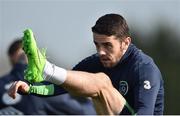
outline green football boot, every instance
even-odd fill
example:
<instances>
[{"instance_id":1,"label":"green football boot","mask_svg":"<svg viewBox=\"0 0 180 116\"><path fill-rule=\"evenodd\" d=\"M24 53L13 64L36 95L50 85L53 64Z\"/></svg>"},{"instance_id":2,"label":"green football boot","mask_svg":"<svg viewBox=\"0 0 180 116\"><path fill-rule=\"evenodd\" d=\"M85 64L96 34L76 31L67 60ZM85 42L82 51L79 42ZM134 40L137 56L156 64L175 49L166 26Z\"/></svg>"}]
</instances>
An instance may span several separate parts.
<instances>
[{"instance_id":1,"label":"green football boot","mask_svg":"<svg viewBox=\"0 0 180 116\"><path fill-rule=\"evenodd\" d=\"M23 49L25 52L27 56L28 60L28 65L26 70L25 71L25 79L31 83L38 82L40 82L44 80L43 76L43 72L46 61L45 50L41 53L36 44L36 41L34 37L33 33L31 29L28 29L24 31L24 34L22 42L23 44Z\"/></svg>"}]
</instances>

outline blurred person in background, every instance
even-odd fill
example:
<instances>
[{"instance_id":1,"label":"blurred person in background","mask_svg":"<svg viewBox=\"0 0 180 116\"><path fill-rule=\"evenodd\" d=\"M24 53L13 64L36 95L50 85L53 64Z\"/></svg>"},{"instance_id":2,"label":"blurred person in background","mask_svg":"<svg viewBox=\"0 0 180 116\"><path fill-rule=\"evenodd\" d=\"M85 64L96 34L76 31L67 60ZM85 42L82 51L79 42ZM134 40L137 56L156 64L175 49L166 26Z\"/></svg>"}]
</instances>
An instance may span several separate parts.
<instances>
[{"instance_id":1,"label":"blurred person in background","mask_svg":"<svg viewBox=\"0 0 180 116\"><path fill-rule=\"evenodd\" d=\"M0 114L10 114L8 115L14 114L12 115L19 114L41 114L40 108L42 107L42 103L40 99L38 97L32 96L22 96L18 94L16 99L13 99L8 96L7 91L12 83L13 81L20 80L25 80L23 79L24 73L24 71L27 65L27 59L25 54L23 50L22 49L22 40L18 40L20 39L16 40L9 46L7 53L10 63L12 67L11 71L0 78ZM32 105L27 104L31 101Z\"/></svg>"},{"instance_id":2,"label":"blurred person in background","mask_svg":"<svg viewBox=\"0 0 180 116\"><path fill-rule=\"evenodd\" d=\"M95 114L95 111L91 103L91 101L83 98L82 99L76 98L74 98L68 94L66 94L49 98L40 98L36 96L23 96L19 94L18 93L16 99L13 99L8 96L7 91L12 83L13 82L19 80L24 80L24 70L26 69L27 65L27 59L26 55L22 49L22 41L21 39L17 39L10 45L8 50L7 52L12 68L10 72L0 78L0 114L7 114L11 115L20 114L48 114Z\"/></svg>"}]
</instances>

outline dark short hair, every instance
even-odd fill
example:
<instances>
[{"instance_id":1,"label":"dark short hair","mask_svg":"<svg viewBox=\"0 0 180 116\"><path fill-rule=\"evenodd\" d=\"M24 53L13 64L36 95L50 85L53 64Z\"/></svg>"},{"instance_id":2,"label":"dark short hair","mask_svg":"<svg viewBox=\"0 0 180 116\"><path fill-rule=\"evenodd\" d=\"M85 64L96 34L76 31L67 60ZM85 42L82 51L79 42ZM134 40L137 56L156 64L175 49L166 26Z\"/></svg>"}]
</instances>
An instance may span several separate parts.
<instances>
[{"instance_id":1,"label":"dark short hair","mask_svg":"<svg viewBox=\"0 0 180 116\"><path fill-rule=\"evenodd\" d=\"M14 41L13 41L9 47L7 52L8 56L10 56L14 55L17 51L18 49L22 48L22 39L18 39Z\"/></svg>"},{"instance_id":2,"label":"dark short hair","mask_svg":"<svg viewBox=\"0 0 180 116\"><path fill-rule=\"evenodd\" d=\"M92 32L99 34L103 34L109 36L113 35L121 39L125 38L123 37L128 37L129 35L129 29L125 19L120 15L118 14L107 14L101 17L97 20L95 25L92 28Z\"/></svg>"}]
</instances>

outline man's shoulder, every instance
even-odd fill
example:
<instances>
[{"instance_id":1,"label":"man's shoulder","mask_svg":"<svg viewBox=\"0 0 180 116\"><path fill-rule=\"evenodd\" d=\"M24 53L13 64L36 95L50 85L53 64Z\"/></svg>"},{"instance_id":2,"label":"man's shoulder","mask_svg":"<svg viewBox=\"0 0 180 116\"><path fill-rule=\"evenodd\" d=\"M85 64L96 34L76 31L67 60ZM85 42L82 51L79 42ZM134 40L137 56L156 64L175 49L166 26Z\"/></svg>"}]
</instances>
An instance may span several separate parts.
<instances>
[{"instance_id":1,"label":"man's shoulder","mask_svg":"<svg viewBox=\"0 0 180 116\"><path fill-rule=\"evenodd\" d=\"M128 57L124 59L128 59L125 61L132 63L132 64L135 63L135 64L139 63L143 64L147 64L151 62L153 62L152 58L141 50L142 49L137 48L134 44L131 44L128 49L126 53L126 57Z\"/></svg>"},{"instance_id":2,"label":"man's shoulder","mask_svg":"<svg viewBox=\"0 0 180 116\"><path fill-rule=\"evenodd\" d=\"M76 65L75 66L74 68L73 66L73 70L75 70L88 71L90 69L95 67L96 64L96 67L99 63L98 64L99 61L98 54L94 54L92 55L87 57L81 61Z\"/></svg>"},{"instance_id":3,"label":"man's shoulder","mask_svg":"<svg viewBox=\"0 0 180 116\"><path fill-rule=\"evenodd\" d=\"M136 55L134 63L135 68L134 69L134 70L137 75L139 75L138 77L141 79L146 79L150 78L153 79L154 77L155 81L158 77L160 77L159 79L163 78L162 77L161 73L158 67L152 58L148 55L141 51L138 51L140 52Z\"/></svg>"},{"instance_id":4,"label":"man's shoulder","mask_svg":"<svg viewBox=\"0 0 180 116\"><path fill-rule=\"evenodd\" d=\"M89 62L96 61L98 58L98 54L96 53L97 54L93 54L83 59L81 62Z\"/></svg>"},{"instance_id":5,"label":"man's shoulder","mask_svg":"<svg viewBox=\"0 0 180 116\"><path fill-rule=\"evenodd\" d=\"M128 61L130 62L131 66L131 67L135 67L133 69L136 71L134 72L138 72L138 73L143 71L146 72L159 72L159 68L158 67L154 61L149 55L145 53L141 50L137 48L134 48L136 49L132 52L131 53L131 54Z\"/></svg>"},{"instance_id":6,"label":"man's shoulder","mask_svg":"<svg viewBox=\"0 0 180 116\"><path fill-rule=\"evenodd\" d=\"M139 48L134 55L133 59L135 63L140 64L144 64L142 65L149 64L153 64L154 62L152 58L141 50Z\"/></svg>"},{"instance_id":7,"label":"man's shoulder","mask_svg":"<svg viewBox=\"0 0 180 116\"><path fill-rule=\"evenodd\" d=\"M12 73L8 73L0 77L0 82L6 82L10 81L13 77L14 76L10 74Z\"/></svg>"}]
</instances>

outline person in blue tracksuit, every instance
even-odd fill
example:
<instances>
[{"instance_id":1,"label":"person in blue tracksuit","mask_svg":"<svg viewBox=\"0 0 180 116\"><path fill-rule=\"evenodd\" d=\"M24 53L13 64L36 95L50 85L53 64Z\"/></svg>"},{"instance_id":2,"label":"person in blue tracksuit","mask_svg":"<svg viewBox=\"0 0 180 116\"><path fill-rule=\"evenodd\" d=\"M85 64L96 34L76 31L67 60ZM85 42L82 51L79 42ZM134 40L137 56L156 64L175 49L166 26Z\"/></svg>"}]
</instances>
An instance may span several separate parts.
<instances>
[{"instance_id":1,"label":"person in blue tracksuit","mask_svg":"<svg viewBox=\"0 0 180 116\"><path fill-rule=\"evenodd\" d=\"M46 61L44 72L47 76L43 76L44 80L58 85L54 85L55 89L53 95L58 95L66 93L68 91L80 96L91 97L95 106L97 114L121 114L154 115L162 115L164 108L164 92L163 81L161 73L159 69L151 57L147 55L135 46L131 41L131 39L128 26L125 20L121 15L117 14L106 14L98 19L95 24L92 28L94 43L98 52L86 58L76 65L73 69L75 71L69 71L50 63ZM15 98L15 94L17 90L26 92L30 90L29 88L20 88L23 86L29 87L26 83L19 81L12 86L9 92L10 96ZM38 93L32 93L30 94L38 95ZM86 83L86 87L84 87L84 83ZM119 90L119 93L115 92ZM62 87L60 89L59 85Z\"/></svg>"},{"instance_id":2,"label":"person in blue tracksuit","mask_svg":"<svg viewBox=\"0 0 180 116\"><path fill-rule=\"evenodd\" d=\"M135 45L131 44L126 52L116 66L112 68L105 68L100 61L98 54L95 54L87 58L74 67L75 70L79 70L84 71L95 73L99 72L103 72L109 76L111 80L113 85L125 98L136 114L149 115L161 115L163 114L164 104L164 93L163 82L160 71L151 58L143 53L140 49L138 49ZM124 108L121 113L122 114L131 114L127 108Z\"/></svg>"},{"instance_id":3,"label":"person in blue tracksuit","mask_svg":"<svg viewBox=\"0 0 180 116\"><path fill-rule=\"evenodd\" d=\"M84 71L93 73L102 72L103 72L109 76L111 80L113 85L125 98L128 102L132 109L133 110L129 110L126 106L120 114L124 115L128 114L129 115L133 113L144 115L161 115L163 114L164 106L164 93L163 82L161 74L158 68L150 57L145 54L133 44L131 44L128 48L128 49L124 55L115 67L111 68L105 68L102 64L97 53L91 56L86 58L75 66L73 69L74 70ZM64 91L58 87L56 87L56 95L65 93L64 92Z\"/></svg>"},{"instance_id":4,"label":"person in blue tracksuit","mask_svg":"<svg viewBox=\"0 0 180 116\"><path fill-rule=\"evenodd\" d=\"M3 76L0 77L0 114L3 115L7 114L8 115L16 115L21 114L19 115L26 114L42 114L40 110L38 109L42 108L42 103L43 103L40 99L40 98L33 96L22 96L18 94L16 99L13 100L13 99L8 96L7 91L13 82L19 80L25 80L23 79L24 75L24 69L28 66L25 64L27 64L25 55L22 49L22 45L21 41L23 40L16 40L10 45L7 53L12 67L11 71ZM28 104L30 102L33 104Z\"/></svg>"},{"instance_id":5,"label":"person in blue tracksuit","mask_svg":"<svg viewBox=\"0 0 180 116\"><path fill-rule=\"evenodd\" d=\"M20 114L37 114L35 115L41 114L45 115L48 114L52 114L50 115L57 114L61 114L65 115L70 114L96 114L94 109L90 100L82 98L78 98L68 95L70 94L65 94L48 98L42 98L34 96L23 96L18 94L16 98L14 100L8 96L7 91L13 82L19 80L25 81L24 78L24 70L26 69L27 65L27 59L25 54L23 50L22 49L22 41L23 40L19 39L13 42L10 46L8 50L8 55L12 66L12 70L7 74L1 77L0 78L0 114L7 114L11 115Z\"/></svg>"}]
</instances>

